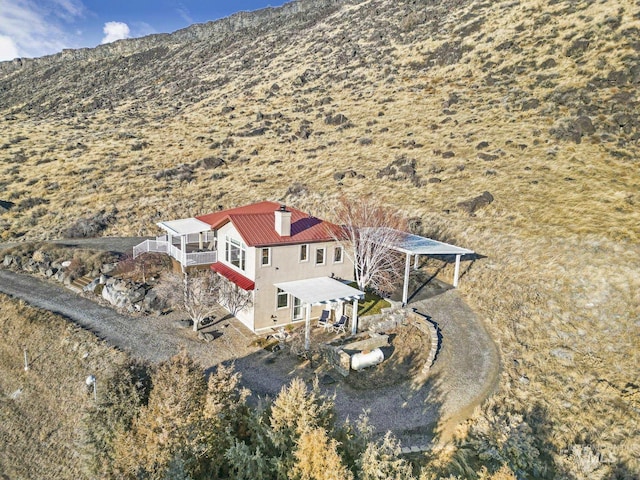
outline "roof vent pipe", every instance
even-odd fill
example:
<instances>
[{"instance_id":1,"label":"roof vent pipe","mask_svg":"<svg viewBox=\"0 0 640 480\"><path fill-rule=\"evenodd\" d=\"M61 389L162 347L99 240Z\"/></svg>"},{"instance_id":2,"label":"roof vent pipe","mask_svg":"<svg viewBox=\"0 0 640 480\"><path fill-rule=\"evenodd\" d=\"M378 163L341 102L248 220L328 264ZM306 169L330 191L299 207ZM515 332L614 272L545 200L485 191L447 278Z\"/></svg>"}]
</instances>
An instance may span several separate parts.
<instances>
[{"instance_id":1,"label":"roof vent pipe","mask_svg":"<svg viewBox=\"0 0 640 480\"><path fill-rule=\"evenodd\" d=\"M285 205L281 205L279 209L274 212L275 216L275 230L280 236L285 237L289 237L291 234L291 212L287 210Z\"/></svg>"}]
</instances>

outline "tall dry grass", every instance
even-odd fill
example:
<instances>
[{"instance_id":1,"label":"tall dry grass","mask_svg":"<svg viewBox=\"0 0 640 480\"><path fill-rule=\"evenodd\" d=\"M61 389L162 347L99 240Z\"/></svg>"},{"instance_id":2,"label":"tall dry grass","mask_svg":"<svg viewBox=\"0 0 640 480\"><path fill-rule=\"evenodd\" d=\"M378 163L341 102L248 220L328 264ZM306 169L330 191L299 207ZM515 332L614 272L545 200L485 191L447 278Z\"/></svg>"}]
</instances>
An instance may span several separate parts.
<instances>
[{"instance_id":1,"label":"tall dry grass","mask_svg":"<svg viewBox=\"0 0 640 480\"><path fill-rule=\"evenodd\" d=\"M55 314L30 307L22 302L0 295L0 327L3 335L0 345L0 471L8 478L86 478L81 454L81 428L82 412L94 401L85 384L86 377L91 374L97 377L98 384L126 360L125 355L102 343L93 334L77 327ZM24 349L27 349L29 370L24 370Z\"/></svg>"}]
</instances>

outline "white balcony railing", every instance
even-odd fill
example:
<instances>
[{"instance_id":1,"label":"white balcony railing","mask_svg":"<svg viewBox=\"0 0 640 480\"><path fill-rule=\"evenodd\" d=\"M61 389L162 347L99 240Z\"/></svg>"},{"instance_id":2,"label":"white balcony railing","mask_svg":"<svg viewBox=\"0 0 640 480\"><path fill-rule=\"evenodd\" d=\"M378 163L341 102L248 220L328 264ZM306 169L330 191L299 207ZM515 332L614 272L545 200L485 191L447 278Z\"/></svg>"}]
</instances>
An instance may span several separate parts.
<instances>
[{"instance_id":1,"label":"white balcony railing","mask_svg":"<svg viewBox=\"0 0 640 480\"><path fill-rule=\"evenodd\" d=\"M186 234L186 244L198 244L200 240L200 234L196 233L192 234ZM204 243L209 243L215 240L215 232L211 231L203 232L202 233ZM162 235L157 237L156 236L156 241L163 241L167 243L168 239L167 235ZM180 237L172 237L177 240Z\"/></svg>"},{"instance_id":2,"label":"white balcony railing","mask_svg":"<svg viewBox=\"0 0 640 480\"><path fill-rule=\"evenodd\" d=\"M211 264L217 262L217 251L192 252L190 253L184 252L178 247L169 243L165 240L146 240L133 248L133 257L135 258L143 253L151 252L160 253L166 253L178 261L185 266L191 266Z\"/></svg>"},{"instance_id":3,"label":"white balcony railing","mask_svg":"<svg viewBox=\"0 0 640 480\"><path fill-rule=\"evenodd\" d=\"M169 253L169 243L165 241L151 240L147 240L133 247L133 257L135 258L143 253L151 252L164 253Z\"/></svg>"},{"instance_id":4,"label":"white balcony railing","mask_svg":"<svg viewBox=\"0 0 640 480\"><path fill-rule=\"evenodd\" d=\"M197 252L187 253L186 258L186 266L211 264L217 262L217 251L207 251L203 252Z\"/></svg>"}]
</instances>

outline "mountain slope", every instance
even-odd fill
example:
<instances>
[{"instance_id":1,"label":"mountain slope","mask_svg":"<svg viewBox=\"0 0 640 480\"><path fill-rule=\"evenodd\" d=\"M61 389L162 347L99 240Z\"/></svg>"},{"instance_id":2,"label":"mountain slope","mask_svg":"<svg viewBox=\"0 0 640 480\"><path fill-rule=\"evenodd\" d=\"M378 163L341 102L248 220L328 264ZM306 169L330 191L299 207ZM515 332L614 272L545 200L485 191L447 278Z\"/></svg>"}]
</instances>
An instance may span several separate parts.
<instances>
[{"instance_id":1,"label":"mountain slope","mask_svg":"<svg viewBox=\"0 0 640 480\"><path fill-rule=\"evenodd\" d=\"M640 4L630 0L613 2L544 0L483 2L470 0L325 2L303 1L177 32L29 61L0 63L0 111L5 139L0 146L2 200L14 205L0 217L3 239L59 237L79 219L101 216L96 228L106 234L152 234L158 220L204 214L217 208L265 199L283 200L322 214L322 206L336 194L372 195L421 220L423 233L470 247L488 257L471 264L460 288L502 345L505 374L497 402L522 413L530 424L551 423L555 435L545 440L557 467L571 462L573 445L591 447L605 460L597 467L612 473L613 465L631 465L640 454L630 441L637 435L639 393L634 372L638 362L640 199L638 89L640 77ZM471 214L457 204L488 190L494 203Z\"/></svg>"},{"instance_id":2,"label":"mountain slope","mask_svg":"<svg viewBox=\"0 0 640 480\"><path fill-rule=\"evenodd\" d=\"M63 54L45 61L36 60L6 73L0 84L2 109L8 126L5 160L13 164L12 175L2 175L12 202L42 188L22 189L18 177L47 161L47 167L36 169L51 178L54 170L65 177L58 192L43 191L42 199L65 205L66 191L73 188L79 208L85 202L105 208L121 200L120 185L124 176L155 203L182 182L165 171L183 163L197 181L197 213L192 206L178 210L185 216L210 210L209 187L226 192L218 201L225 204L243 202L243 170L264 162L263 177L253 177L255 197L281 198L294 182L327 184L326 177L350 168L365 177L346 181L347 190L364 191L373 186L392 202L418 196L429 203L429 211L452 208L471 189L492 191L500 203L503 190L519 194L517 203L508 202L515 223L529 223L531 216L546 230L559 212L545 203L550 193L569 215L579 214L590 228L599 223L609 234L619 230L617 213L636 215L637 185L628 168L636 159L639 135L636 91L640 78L637 37L638 22L632 7L619 13L608 4L585 2L577 6L560 2L495 3L461 2L394 3L369 1L339 6L332 1L317 11L312 3L282 19L273 15L254 26L220 34L216 22L174 34L130 41L141 44L134 54L121 54L128 41L84 51L82 55ZM404 156L416 174L400 188L377 175L383 167ZM212 156L225 161L227 179L209 181L211 172L196 165L196 161ZM580 189L599 191L586 210ZM345 125L326 124L336 114L347 116ZM50 215L46 212L37 224L52 226ZM98 180L78 186L77 175ZM286 179L275 184L262 179L280 175ZM19 222L10 229L13 234L25 233ZM68 204L60 213L78 215ZM135 165L134 170L122 175L123 165ZM615 185L603 178L609 175L619 180ZM143 220L148 206L135 215ZM118 231L131 231L118 221Z\"/></svg>"}]
</instances>

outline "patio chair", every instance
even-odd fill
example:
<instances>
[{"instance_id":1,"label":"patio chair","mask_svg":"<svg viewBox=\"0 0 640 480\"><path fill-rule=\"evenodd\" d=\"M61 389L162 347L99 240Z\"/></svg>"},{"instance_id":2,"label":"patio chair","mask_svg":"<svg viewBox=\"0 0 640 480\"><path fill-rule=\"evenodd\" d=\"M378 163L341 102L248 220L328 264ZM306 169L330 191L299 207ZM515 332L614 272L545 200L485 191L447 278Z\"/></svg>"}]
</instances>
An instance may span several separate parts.
<instances>
[{"instance_id":1,"label":"patio chair","mask_svg":"<svg viewBox=\"0 0 640 480\"><path fill-rule=\"evenodd\" d=\"M341 333L346 333L346 325L348 321L348 316L344 315L342 315L339 320L331 325L330 330L333 332L338 333L343 332Z\"/></svg>"},{"instance_id":2,"label":"patio chair","mask_svg":"<svg viewBox=\"0 0 640 480\"><path fill-rule=\"evenodd\" d=\"M317 326L319 327L321 326L325 329L330 328L331 326L330 315L330 311L328 310L322 310L321 316L319 317Z\"/></svg>"}]
</instances>

